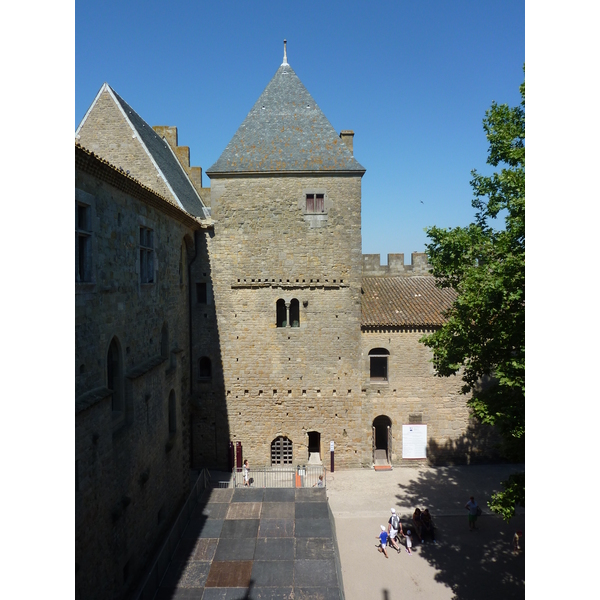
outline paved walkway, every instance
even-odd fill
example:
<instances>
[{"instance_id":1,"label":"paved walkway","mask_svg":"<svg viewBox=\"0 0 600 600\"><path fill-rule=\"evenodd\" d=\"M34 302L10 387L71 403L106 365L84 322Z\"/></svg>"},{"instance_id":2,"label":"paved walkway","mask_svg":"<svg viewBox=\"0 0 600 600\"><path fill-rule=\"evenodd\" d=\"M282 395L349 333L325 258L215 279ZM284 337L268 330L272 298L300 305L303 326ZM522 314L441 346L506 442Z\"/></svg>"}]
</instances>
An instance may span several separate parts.
<instances>
[{"instance_id":1,"label":"paved walkway","mask_svg":"<svg viewBox=\"0 0 600 600\"><path fill-rule=\"evenodd\" d=\"M499 490L501 481L518 468L512 465L478 465L473 466L434 468L397 468L392 471L376 472L370 469L341 470L327 476L327 495L334 518L341 563L345 600L397 600L401 598L443 600L475 600L516 599L525 597L525 554L514 556L511 551L512 536L517 529L525 531L524 509L520 509L508 525L499 517L488 512L487 503L493 492ZM388 550L389 560L376 550L381 524L387 525L391 507L395 507L405 527L410 523L414 508L429 508L437 528L437 546L428 541L423 545L413 537L413 555L408 555L403 547L400 554ZM471 532L468 528L467 511L463 508L470 495L474 495L484 513L478 520L478 530Z\"/></svg>"},{"instance_id":2,"label":"paved walkway","mask_svg":"<svg viewBox=\"0 0 600 600\"><path fill-rule=\"evenodd\" d=\"M200 500L184 532L154 600L180 599L216 600L340 600L340 590L331 522L325 489L321 488L219 488L207 490Z\"/></svg>"}]
</instances>

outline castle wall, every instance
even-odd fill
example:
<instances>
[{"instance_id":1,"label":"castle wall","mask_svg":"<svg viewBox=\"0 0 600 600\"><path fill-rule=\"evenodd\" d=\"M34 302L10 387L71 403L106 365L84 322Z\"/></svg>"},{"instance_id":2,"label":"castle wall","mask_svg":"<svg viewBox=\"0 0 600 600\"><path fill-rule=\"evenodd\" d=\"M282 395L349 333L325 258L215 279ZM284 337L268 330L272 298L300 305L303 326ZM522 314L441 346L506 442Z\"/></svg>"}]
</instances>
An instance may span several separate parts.
<instances>
[{"instance_id":1,"label":"castle wall","mask_svg":"<svg viewBox=\"0 0 600 600\"><path fill-rule=\"evenodd\" d=\"M362 262L363 274L370 276L401 276L430 275L430 268L426 253L413 252L411 255L411 261L410 265L404 265L404 253L387 254L388 265L380 265L380 254L362 254Z\"/></svg>"},{"instance_id":2,"label":"castle wall","mask_svg":"<svg viewBox=\"0 0 600 600\"><path fill-rule=\"evenodd\" d=\"M242 441L245 455L256 464L270 465L270 443L278 436L288 437L294 443L294 465L308 459L307 432L318 431L321 435L322 457L330 440L335 440L340 465L359 464L354 428L361 418L361 406L357 349L360 344L360 315L361 242L360 231L360 178L330 175L322 177L278 177L212 178L212 215L215 221L215 235L211 242L210 259L222 362L222 373L228 423L221 428L229 430L232 441ZM299 327L277 327L276 304L280 299L287 303L297 299L300 313ZM325 193L325 215L305 214L305 194L313 189ZM219 456L226 454L228 439L219 439Z\"/></svg>"},{"instance_id":3,"label":"castle wall","mask_svg":"<svg viewBox=\"0 0 600 600\"><path fill-rule=\"evenodd\" d=\"M76 351L75 355L76 393L76 583L78 599L123 598L142 573L142 569L177 513L189 489L189 287L180 270L183 238L194 239L194 225L191 219L187 225L87 172L76 170L76 200L91 209L91 272L88 281L76 283ZM154 238L154 283L140 284L140 226L152 229ZM113 339L117 342L120 365L115 387L121 391L123 404L120 411L113 411L113 390L108 389L107 371L109 348ZM174 397L175 419L169 417L169 397Z\"/></svg>"},{"instance_id":4,"label":"castle wall","mask_svg":"<svg viewBox=\"0 0 600 600\"><path fill-rule=\"evenodd\" d=\"M372 422L378 415L385 415L391 419L393 440L391 459L391 464L400 465L415 463L414 459L402 460L402 424L420 423L427 425L427 457L430 462L439 463L457 462L469 463L487 451L492 451L495 439L490 431L472 422L467 404L468 397L461 394L462 380L460 376L436 377L431 361L432 355L431 350L419 342L420 338L433 332L424 330L389 330L385 331L363 331L361 338L361 357L364 423L370 428L366 435L372 443ZM389 351L388 364L388 381L371 381L369 351L377 348L383 348Z\"/></svg>"}]
</instances>

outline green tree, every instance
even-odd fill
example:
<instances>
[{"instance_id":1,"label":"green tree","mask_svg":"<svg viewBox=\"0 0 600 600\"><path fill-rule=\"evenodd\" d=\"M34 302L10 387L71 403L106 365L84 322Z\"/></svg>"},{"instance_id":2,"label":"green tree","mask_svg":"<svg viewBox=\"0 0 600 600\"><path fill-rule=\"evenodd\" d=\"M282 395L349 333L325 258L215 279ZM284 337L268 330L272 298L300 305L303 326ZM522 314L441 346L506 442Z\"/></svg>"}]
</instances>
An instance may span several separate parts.
<instances>
[{"instance_id":1,"label":"green tree","mask_svg":"<svg viewBox=\"0 0 600 600\"><path fill-rule=\"evenodd\" d=\"M482 122L489 144L487 164L501 168L488 177L472 171L473 206L476 210L475 222L465 227L442 229L434 226L426 230L430 242L427 246L428 257L439 286L455 289L457 296L443 327L420 340L433 351L433 362L438 376L449 376L460 372L464 383L462 392L471 396L468 402L474 414L481 422L494 425L502 436L504 457L517 462L524 462L525 416L525 83L520 88L522 100L519 106L498 105L494 102ZM507 520L513 517L516 504L524 505L525 473L516 473L503 483L504 490L494 495L489 507ZM505 227L492 227L503 218Z\"/></svg>"}]
</instances>

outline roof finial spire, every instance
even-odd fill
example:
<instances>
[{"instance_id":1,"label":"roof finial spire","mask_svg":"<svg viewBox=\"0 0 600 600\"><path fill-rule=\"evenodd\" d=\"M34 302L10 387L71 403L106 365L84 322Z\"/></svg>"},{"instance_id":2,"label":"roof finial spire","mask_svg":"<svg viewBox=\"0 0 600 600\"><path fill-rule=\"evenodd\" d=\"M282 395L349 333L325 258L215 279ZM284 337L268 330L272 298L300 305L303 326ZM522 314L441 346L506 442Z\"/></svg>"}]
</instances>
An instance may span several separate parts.
<instances>
[{"instance_id":1,"label":"roof finial spire","mask_svg":"<svg viewBox=\"0 0 600 600\"><path fill-rule=\"evenodd\" d=\"M287 41L288 40L284 39L284 54L283 61L282 65L288 65L287 58L287 53L286 49Z\"/></svg>"}]
</instances>

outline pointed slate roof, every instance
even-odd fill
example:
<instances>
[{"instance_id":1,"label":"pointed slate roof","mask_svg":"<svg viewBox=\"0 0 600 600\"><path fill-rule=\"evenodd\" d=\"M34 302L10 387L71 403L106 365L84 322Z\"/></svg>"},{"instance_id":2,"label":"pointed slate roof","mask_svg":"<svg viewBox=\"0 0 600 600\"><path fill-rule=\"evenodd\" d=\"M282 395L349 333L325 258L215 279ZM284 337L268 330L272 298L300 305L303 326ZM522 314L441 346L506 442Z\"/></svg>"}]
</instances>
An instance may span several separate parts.
<instances>
[{"instance_id":1,"label":"pointed slate roof","mask_svg":"<svg viewBox=\"0 0 600 600\"><path fill-rule=\"evenodd\" d=\"M457 294L451 288L440 288L436 286L436 279L432 276L392 277L372 276L362 276L362 319L361 324L363 328L382 327L438 327L444 324L446 320L443 313L452 306Z\"/></svg>"},{"instance_id":2,"label":"pointed slate roof","mask_svg":"<svg viewBox=\"0 0 600 600\"><path fill-rule=\"evenodd\" d=\"M204 218L209 217L201 200L186 174L182 166L167 142L158 134L112 89L115 98L121 105L130 121L136 130L147 149L166 178L173 191L187 212L195 216Z\"/></svg>"},{"instance_id":3,"label":"pointed slate roof","mask_svg":"<svg viewBox=\"0 0 600 600\"><path fill-rule=\"evenodd\" d=\"M352 153L339 136L291 67L285 59L215 164L206 171L207 175L247 173L314 172L351 172L362 174L366 171L354 158Z\"/></svg>"},{"instance_id":4,"label":"pointed slate roof","mask_svg":"<svg viewBox=\"0 0 600 600\"><path fill-rule=\"evenodd\" d=\"M157 169L183 209L193 216L203 218L210 218L210 210L203 203L184 170L180 162L167 142L153 130L151 126L142 119L129 104L122 99L106 82L102 87L88 112L88 115L100 95L105 89L112 96L120 107L126 119L139 138ZM87 113L79 126L77 132L82 127L87 117Z\"/></svg>"}]
</instances>

